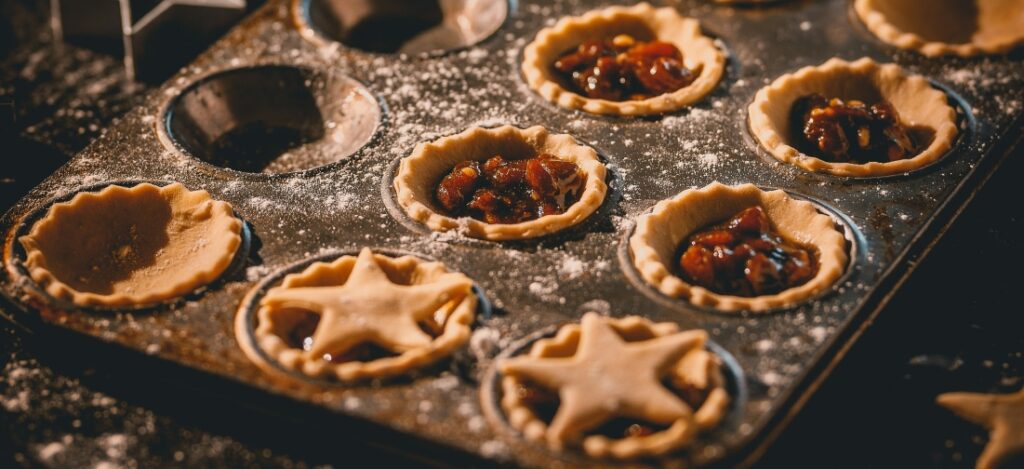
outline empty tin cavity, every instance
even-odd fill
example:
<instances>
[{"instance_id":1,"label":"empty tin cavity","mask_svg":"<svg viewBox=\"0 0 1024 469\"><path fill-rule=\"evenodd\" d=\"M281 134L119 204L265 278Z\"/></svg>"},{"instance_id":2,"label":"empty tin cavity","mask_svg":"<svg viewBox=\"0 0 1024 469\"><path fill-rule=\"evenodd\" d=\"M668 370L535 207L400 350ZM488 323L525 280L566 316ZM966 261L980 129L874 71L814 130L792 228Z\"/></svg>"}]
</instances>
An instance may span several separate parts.
<instances>
[{"instance_id":1,"label":"empty tin cavity","mask_svg":"<svg viewBox=\"0 0 1024 469\"><path fill-rule=\"evenodd\" d=\"M471 46L487 38L500 28L508 15L509 3L504 0L297 0L298 18L310 28L329 40L336 41L353 48L376 53L395 53L414 54L442 52Z\"/></svg>"},{"instance_id":2,"label":"empty tin cavity","mask_svg":"<svg viewBox=\"0 0 1024 469\"><path fill-rule=\"evenodd\" d=\"M381 120L382 111L378 102L364 85L344 75L288 66L266 65L226 70L208 76L189 86L169 104L165 114L165 131L173 145L190 155L212 165L250 173L285 173L310 169L341 160L354 154L371 140Z\"/></svg>"}]
</instances>

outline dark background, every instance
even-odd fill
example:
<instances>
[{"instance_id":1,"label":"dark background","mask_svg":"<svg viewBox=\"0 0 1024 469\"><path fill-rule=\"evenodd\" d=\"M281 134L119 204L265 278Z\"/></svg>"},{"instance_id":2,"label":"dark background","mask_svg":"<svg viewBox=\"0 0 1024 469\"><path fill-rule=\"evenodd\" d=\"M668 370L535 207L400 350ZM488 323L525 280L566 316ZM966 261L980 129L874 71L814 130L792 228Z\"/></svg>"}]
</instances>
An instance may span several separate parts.
<instances>
[{"instance_id":1,"label":"dark background","mask_svg":"<svg viewBox=\"0 0 1024 469\"><path fill-rule=\"evenodd\" d=\"M847 356L759 463L759 467L970 467L986 441L985 431L959 420L933 404L935 394L953 390L1012 392L1024 385L1024 307L1022 303L1022 198L1019 180L1024 173L1024 151L1019 150L1004 163ZM0 319L0 466L150 467L155 466L275 466L344 465L376 459L386 465L423 463L388 450L376 450L359 443L342 428L304 428L301 423L263 417L256 411L233 405L229 396L210 395L181 383L166 383L152 377L141 380L71 348L42 340ZM0 212L100 134L152 87L126 81L119 57L72 46L56 47L47 28L47 0L3 0L0 4Z\"/></svg>"}]
</instances>

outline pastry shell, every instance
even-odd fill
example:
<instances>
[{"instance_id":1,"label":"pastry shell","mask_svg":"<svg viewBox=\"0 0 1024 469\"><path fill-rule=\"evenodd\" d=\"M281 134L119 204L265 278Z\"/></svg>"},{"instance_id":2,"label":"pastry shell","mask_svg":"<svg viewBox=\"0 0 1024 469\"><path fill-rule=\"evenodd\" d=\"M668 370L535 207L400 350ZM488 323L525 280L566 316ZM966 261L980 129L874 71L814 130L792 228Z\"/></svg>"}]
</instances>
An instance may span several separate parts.
<instances>
[{"instance_id":1,"label":"pastry shell","mask_svg":"<svg viewBox=\"0 0 1024 469\"><path fill-rule=\"evenodd\" d=\"M581 441L583 452L592 457L626 460L643 457L664 455L690 444L701 431L709 431L720 423L728 411L731 401L721 369L721 361L715 354L705 349L706 334L702 331L690 331L700 335L696 346L682 356L666 373L667 379L709 391L703 402L688 418L680 419L664 430L645 436L632 436L614 439L601 435L587 435ZM509 424L530 441L545 441L548 437L548 423L538 417L530 407L522 402L516 391L521 382L513 376L504 376L501 381L502 397L500 404L508 418ZM680 333L676 323L656 323L636 315L622 318L602 318L626 340L632 342ZM528 352L528 356L538 358L569 357L575 354L580 342L582 328L580 324L568 324L560 327L554 337L537 340ZM631 370L622 370L625 374L619 379L628 379Z\"/></svg>"},{"instance_id":2,"label":"pastry shell","mask_svg":"<svg viewBox=\"0 0 1024 469\"><path fill-rule=\"evenodd\" d=\"M411 348L394 355L366 361L351 361L334 363L318 358L312 359L300 349L292 348L281 336L288 333L294 325L285 309L275 311L263 304L256 313L259 320L254 331L255 344L276 364L268 363L260 353L245 346L249 341L239 337L245 352L254 362L266 371L279 374L283 369L312 378L335 379L345 382L399 375L430 364L450 355L469 339L478 303L476 295L467 286L465 294L448 302L434 313L435 320L441 317L442 331L426 346ZM469 286L472 282L464 274L449 271L441 262L429 262L413 256L392 257L380 254L372 254L374 260L392 282L401 285L424 285L447 280L464 281ZM287 275L279 286L269 291L293 288L339 286L345 285L357 264L358 257L346 254L329 263L317 261L299 273ZM248 334L247 325L236 323L236 334ZM243 307L249 302L243 301Z\"/></svg>"},{"instance_id":3,"label":"pastry shell","mask_svg":"<svg viewBox=\"0 0 1024 469\"><path fill-rule=\"evenodd\" d=\"M643 280L666 296L687 299L691 304L713 308L723 311L751 311L760 312L793 305L828 289L844 273L848 260L845 236L835 229L833 218L819 212L812 203L791 198L782 190L764 191L751 184L729 186L716 182L702 188L686 190L674 197L657 203L652 212L639 217L635 231L628 241L635 267ZM817 274L808 282L773 295L746 297L718 294L703 287L691 285L673 273L679 245L691 234L703 228L725 220L744 209L754 206L762 207L778 232L783 238L804 246L813 247L818 255L819 268Z\"/></svg>"},{"instance_id":4,"label":"pastry shell","mask_svg":"<svg viewBox=\"0 0 1024 469\"><path fill-rule=\"evenodd\" d=\"M631 116L657 114L675 111L698 101L714 89L724 73L725 55L717 48L712 39L702 34L699 22L695 19L682 17L673 7L654 8L649 3L641 3L630 7L613 6L589 12L581 16L564 18L552 27L541 30L533 41L524 49L522 71L528 85L545 99L567 109L577 109L596 114ZM701 72L693 83L678 90L643 100L629 101L616 101L588 98L566 89L551 71L551 65L558 57L587 40L608 38L619 34L629 34L643 40L657 39L672 43L682 52L687 68L693 70L700 66Z\"/></svg>"},{"instance_id":5,"label":"pastry shell","mask_svg":"<svg viewBox=\"0 0 1024 469\"><path fill-rule=\"evenodd\" d=\"M862 58L851 63L834 57L820 66L810 66L780 77L759 91L749 107L749 123L752 134L769 153L779 160L813 172L822 172L838 176L861 177L885 176L904 173L921 168L936 161L951 150L958 133L956 111L949 104L945 93L932 87L927 79L921 76L907 74L896 64L879 64L868 58ZM804 154L789 144L791 132L790 112L794 102L801 97L813 93L820 93L828 98L855 99L871 102L883 99L890 102L897 110L903 124L911 130L926 133L931 139L930 143L914 157L890 162L870 162L862 164L829 162Z\"/></svg>"},{"instance_id":6,"label":"pastry shell","mask_svg":"<svg viewBox=\"0 0 1024 469\"><path fill-rule=\"evenodd\" d=\"M422 223L434 231L460 230L473 237L494 241L526 239L549 235L579 223L595 212L603 202L607 189L605 182L606 169L593 148L581 144L569 135L549 133L545 128L538 126L522 129L507 125L495 128L473 127L461 133L418 145L410 156L402 159L394 183L398 203L412 219ZM435 210L434 191L438 182L459 162L469 160L482 161L499 154L509 160L532 157L542 153L547 153L578 165L585 175L585 185L578 201L561 214L544 216L534 220L512 224L491 224L468 217L452 218Z\"/></svg>"},{"instance_id":7,"label":"pastry shell","mask_svg":"<svg viewBox=\"0 0 1024 469\"><path fill-rule=\"evenodd\" d=\"M81 192L68 201L54 204L26 235L18 238L26 253L25 266L30 277L52 297L69 301L76 306L109 307L131 307L148 306L182 296L217 279L231 264L241 243L242 223L235 215L227 202L213 200L206 191L190 191L179 182L161 187L146 182L130 187L111 185L97 192Z\"/></svg>"},{"instance_id":8,"label":"pastry shell","mask_svg":"<svg viewBox=\"0 0 1024 469\"><path fill-rule=\"evenodd\" d=\"M928 2L917 0L856 0L854 4L855 11L867 28L882 41L902 49L917 51L928 57L951 55L966 57L1007 52L1024 42L1024 3L1012 0L943 0Z\"/></svg>"}]
</instances>

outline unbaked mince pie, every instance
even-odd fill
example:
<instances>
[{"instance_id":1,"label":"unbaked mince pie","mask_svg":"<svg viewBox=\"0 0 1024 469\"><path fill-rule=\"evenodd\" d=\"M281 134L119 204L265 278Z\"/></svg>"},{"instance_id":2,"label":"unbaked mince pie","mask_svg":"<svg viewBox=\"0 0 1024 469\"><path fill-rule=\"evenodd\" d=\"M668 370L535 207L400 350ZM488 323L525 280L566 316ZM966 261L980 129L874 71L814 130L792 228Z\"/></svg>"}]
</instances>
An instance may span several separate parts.
<instances>
[{"instance_id":1,"label":"unbaked mince pie","mask_svg":"<svg viewBox=\"0 0 1024 469\"><path fill-rule=\"evenodd\" d=\"M286 276L281 284L269 290L259 301L258 320L255 330L255 344L262 352L249 348L247 324L236 324L236 331L246 353L260 366L271 372L279 372L281 368L310 377L349 381L401 374L444 358L468 340L477 305L477 298L472 289L472 281L463 274L449 271L441 262L428 262L412 256L388 257L365 248L356 256L342 256L330 263L316 262L301 272ZM265 360L264 354L275 363Z\"/></svg>"},{"instance_id":2,"label":"unbaked mince pie","mask_svg":"<svg viewBox=\"0 0 1024 469\"><path fill-rule=\"evenodd\" d=\"M643 280L666 296L685 299L698 306L707 306L726 311L762 311L793 305L829 288L844 272L848 258L845 236L836 229L832 218L819 212L810 202L793 199L782 190L764 191L753 185L727 186L716 182L700 189L687 190L670 199L659 202L650 213L640 216L629 243L634 265Z\"/></svg>"},{"instance_id":3,"label":"unbaked mince pie","mask_svg":"<svg viewBox=\"0 0 1024 469\"><path fill-rule=\"evenodd\" d=\"M462 230L469 236L491 240L527 239L554 233L583 221L600 206L606 193L605 168L594 149L579 143L569 135L553 135L540 126L523 129L504 125L497 128L472 128L459 134L442 138L434 142L419 145L410 156L403 159L394 181L398 202L410 217L435 231Z\"/></svg>"},{"instance_id":4,"label":"unbaked mince pie","mask_svg":"<svg viewBox=\"0 0 1024 469\"><path fill-rule=\"evenodd\" d=\"M956 113L945 93L935 88L922 76L910 75L897 65L877 63L867 57L851 62L834 58L819 66L803 68L794 73L784 75L760 90L749 107L749 122L751 131L760 144L775 158L809 171L856 177L883 176L909 172L934 162L950 150L958 133Z\"/></svg>"},{"instance_id":5,"label":"unbaked mince pie","mask_svg":"<svg viewBox=\"0 0 1024 469\"><path fill-rule=\"evenodd\" d=\"M556 451L579 447L590 456L625 459L666 454L686 446L702 432L715 427L727 413L731 398L726 390L720 359L705 348L707 333L697 330L679 332L675 323L655 323L637 316L614 319L590 312L584 315L581 323L562 326L555 336L535 342L528 354L499 361L498 368L503 376L501 405L510 423L528 439L543 442Z\"/></svg>"},{"instance_id":6,"label":"unbaked mince pie","mask_svg":"<svg viewBox=\"0 0 1024 469\"><path fill-rule=\"evenodd\" d=\"M569 109L578 109L597 114L630 115L645 115L672 112L699 101L717 85L724 71L725 57L710 38L703 35L698 20L683 17L672 7L655 8L646 2L631 7L615 6L589 12L581 16L563 18L555 26L541 30L524 51L522 71L529 86L547 100Z\"/></svg>"}]
</instances>

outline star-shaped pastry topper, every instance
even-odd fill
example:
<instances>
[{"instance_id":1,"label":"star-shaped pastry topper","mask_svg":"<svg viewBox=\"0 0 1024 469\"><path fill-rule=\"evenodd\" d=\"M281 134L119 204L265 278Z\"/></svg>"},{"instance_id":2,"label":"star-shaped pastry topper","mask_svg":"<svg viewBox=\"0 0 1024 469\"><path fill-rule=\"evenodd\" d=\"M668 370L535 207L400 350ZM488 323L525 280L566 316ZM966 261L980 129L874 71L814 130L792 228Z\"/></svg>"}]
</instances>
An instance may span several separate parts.
<instances>
[{"instance_id":1,"label":"star-shaped pastry topper","mask_svg":"<svg viewBox=\"0 0 1024 469\"><path fill-rule=\"evenodd\" d=\"M975 463L978 469L993 469L1006 466L1010 461L1021 461L1024 456L1024 389L1016 393L1002 395L958 392L941 394L937 398L937 403L953 412L964 419L982 426L990 431L990 441Z\"/></svg>"},{"instance_id":2,"label":"star-shaped pastry topper","mask_svg":"<svg viewBox=\"0 0 1024 469\"><path fill-rule=\"evenodd\" d=\"M560 405L547 431L548 443L554 447L561 447L564 442L578 440L585 431L595 428L617 416L636 418L658 424L672 424L678 419L692 417L692 409L681 399L662 384L662 377L687 352L704 342L707 334L702 331L688 331L635 342L626 342L601 315L589 313L582 318L579 346L572 357L544 357L522 356L504 360L499 366L502 373L508 376L524 379L548 389L558 390Z\"/></svg>"},{"instance_id":3,"label":"star-shaped pastry topper","mask_svg":"<svg viewBox=\"0 0 1024 469\"><path fill-rule=\"evenodd\" d=\"M320 320L312 337L311 347L305 353L308 359L318 359L326 355L337 356L362 343L371 342L396 352L402 352L415 348L429 346L434 339L421 329L418 324L429 319L448 302L460 300L471 293L472 282L462 274L448 273L429 283L409 285L394 284L377 262L371 250L365 247L360 253L350 275L344 285L321 287L274 288L261 301L262 307L279 308L293 308L307 310L320 315Z\"/></svg>"}]
</instances>

